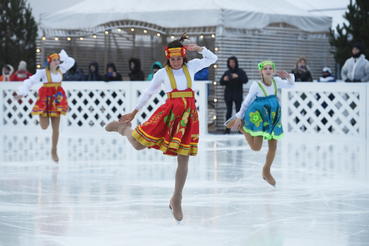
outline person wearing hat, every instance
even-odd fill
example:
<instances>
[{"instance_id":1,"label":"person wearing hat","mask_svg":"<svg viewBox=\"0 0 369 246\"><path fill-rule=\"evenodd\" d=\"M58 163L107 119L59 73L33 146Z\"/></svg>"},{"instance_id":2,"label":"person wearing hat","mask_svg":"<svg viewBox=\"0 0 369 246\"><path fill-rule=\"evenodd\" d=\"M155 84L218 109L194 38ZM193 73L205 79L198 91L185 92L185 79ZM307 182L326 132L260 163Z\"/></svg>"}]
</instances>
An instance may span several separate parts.
<instances>
[{"instance_id":1,"label":"person wearing hat","mask_svg":"<svg viewBox=\"0 0 369 246\"><path fill-rule=\"evenodd\" d=\"M151 75L150 73L147 79L147 81L151 81L152 80L155 73L162 68L162 66L160 62L158 61L157 61L153 63L151 67Z\"/></svg>"},{"instance_id":2,"label":"person wearing hat","mask_svg":"<svg viewBox=\"0 0 369 246\"><path fill-rule=\"evenodd\" d=\"M255 151L260 151L262 147L264 140L268 140L268 151L266 155L266 160L262 172L262 176L270 185L275 186L276 182L271 173L271 167L276 154L278 140L284 137L283 127L282 126L281 107L277 99L278 88L295 88L295 78L293 73L290 74L285 71L276 71L276 65L270 60L266 60L259 63L258 67L261 77L261 81L255 81L251 86L249 92L237 114L224 123L227 128L237 129L243 133L251 149ZM274 73L279 77L273 77Z\"/></svg>"},{"instance_id":3,"label":"person wearing hat","mask_svg":"<svg viewBox=\"0 0 369 246\"><path fill-rule=\"evenodd\" d=\"M327 66L322 69L322 73L321 77L316 81L318 82L336 82L335 78L332 74L331 69Z\"/></svg>"},{"instance_id":4,"label":"person wearing hat","mask_svg":"<svg viewBox=\"0 0 369 246\"><path fill-rule=\"evenodd\" d=\"M355 43L353 46L352 51L353 55L351 58L347 59L343 67L342 68L341 75L342 79L346 82L368 82L369 80L369 62L362 53L362 47L360 43Z\"/></svg>"},{"instance_id":5,"label":"person wearing hat","mask_svg":"<svg viewBox=\"0 0 369 246\"><path fill-rule=\"evenodd\" d=\"M23 81L29 78L29 77L33 75L31 73L27 71L27 63L24 61L20 61L18 68L18 69L10 78L11 81Z\"/></svg>"},{"instance_id":6,"label":"person wearing hat","mask_svg":"<svg viewBox=\"0 0 369 246\"><path fill-rule=\"evenodd\" d=\"M56 163L60 162L57 153L57 147L59 136L60 120L60 116L65 114L69 111L68 101L64 90L61 85L63 80L63 74L67 72L75 63L75 60L71 57L69 57L65 51L62 49L60 53L53 53L47 56L47 63L44 69L38 69L35 74L28 79L24 80L23 86L18 87L18 95L13 96L15 100L19 100L29 94L32 87L36 84L42 82L43 86L39 89L37 101L36 101L31 113L33 115L39 115L39 124L44 131L49 127L51 120L52 134L52 139L51 158Z\"/></svg>"},{"instance_id":7,"label":"person wearing hat","mask_svg":"<svg viewBox=\"0 0 369 246\"><path fill-rule=\"evenodd\" d=\"M0 77L0 82L3 82L10 81L10 78L14 71L13 67L9 64L5 65L4 65L2 69L2 75Z\"/></svg>"}]
</instances>

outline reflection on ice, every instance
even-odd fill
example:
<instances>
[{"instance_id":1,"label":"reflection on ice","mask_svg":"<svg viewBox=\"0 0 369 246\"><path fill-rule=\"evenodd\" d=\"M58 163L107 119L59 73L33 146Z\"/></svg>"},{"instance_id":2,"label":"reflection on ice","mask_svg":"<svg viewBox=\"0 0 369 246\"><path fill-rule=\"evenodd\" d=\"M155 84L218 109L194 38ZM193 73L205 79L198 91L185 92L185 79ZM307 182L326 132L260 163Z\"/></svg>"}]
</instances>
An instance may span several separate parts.
<instances>
[{"instance_id":1,"label":"reflection on ice","mask_svg":"<svg viewBox=\"0 0 369 246\"><path fill-rule=\"evenodd\" d=\"M30 133L0 133L0 245L219 245L366 245L369 237L368 143L364 142L341 142L330 140L321 141L286 139L280 141L272 172L277 182L277 188L272 187L262 180L261 172L267 150L267 142L259 153L250 149L241 135L223 136L208 136L200 140L199 155L191 158L188 179L185 187L183 201L184 220L179 227L168 210L168 203L173 190L176 163L175 158L165 156L154 150L134 151L124 139L115 134L101 135L61 135L59 147L60 165L52 164L50 154L50 134Z\"/></svg>"}]
</instances>

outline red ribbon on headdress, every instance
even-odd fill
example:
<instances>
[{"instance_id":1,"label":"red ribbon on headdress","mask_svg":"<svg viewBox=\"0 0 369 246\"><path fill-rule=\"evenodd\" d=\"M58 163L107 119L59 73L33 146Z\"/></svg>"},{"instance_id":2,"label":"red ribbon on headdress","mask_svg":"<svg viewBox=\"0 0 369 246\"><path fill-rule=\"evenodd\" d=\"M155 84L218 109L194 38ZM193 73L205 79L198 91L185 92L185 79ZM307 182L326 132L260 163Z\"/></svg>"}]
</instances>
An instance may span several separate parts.
<instances>
[{"instance_id":1,"label":"red ribbon on headdress","mask_svg":"<svg viewBox=\"0 0 369 246\"><path fill-rule=\"evenodd\" d=\"M49 64L53 61L52 60L57 58L60 59L60 58L59 54L55 53L52 54L47 57L47 61Z\"/></svg>"}]
</instances>

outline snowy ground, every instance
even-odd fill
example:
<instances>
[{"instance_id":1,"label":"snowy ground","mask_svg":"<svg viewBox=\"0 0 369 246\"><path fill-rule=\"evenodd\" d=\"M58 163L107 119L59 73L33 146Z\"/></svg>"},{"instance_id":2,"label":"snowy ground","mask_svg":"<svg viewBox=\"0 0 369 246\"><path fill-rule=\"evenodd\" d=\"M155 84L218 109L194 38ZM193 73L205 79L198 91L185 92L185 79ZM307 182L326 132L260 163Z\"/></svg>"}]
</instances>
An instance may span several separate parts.
<instances>
[{"instance_id":1,"label":"snowy ground","mask_svg":"<svg viewBox=\"0 0 369 246\"><path fill-rule=\"evenodd\" d=\"M137 152L127 145L127 141L115 134L97 134L93 135L73 134L61 136L59 147L60 164L56 165L50 161L50 132L34 132L0 132L0 246L29 245L90 245L179 245L235 245L336 246L369 245L369 142L326 140L300 140L285 138L280 141L272 172L277 182L277 187L273 188L262 179L261 172L267 149L266 142L261 152L252 152L241 135L221 136L210 135L200 139L199 156L191 157L188 179L185 187L183 202L184 219L180 226L176 224L167 207L173 190L176 159L162 155L158 150L147 150Z\"/></svg>"}]
</instances>

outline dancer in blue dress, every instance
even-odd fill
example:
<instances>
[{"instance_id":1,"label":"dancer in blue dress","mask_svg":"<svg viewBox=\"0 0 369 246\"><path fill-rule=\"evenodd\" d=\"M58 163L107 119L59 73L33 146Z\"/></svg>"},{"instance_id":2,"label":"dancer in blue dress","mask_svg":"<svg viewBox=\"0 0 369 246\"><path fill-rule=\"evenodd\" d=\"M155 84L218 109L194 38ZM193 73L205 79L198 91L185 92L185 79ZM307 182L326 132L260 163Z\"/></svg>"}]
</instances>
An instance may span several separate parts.
<instances>
[{"instance_id":1,"label":"dancer in blue dress","mask_svg":"<svg viewBox=\"0 0 369 246\"><path fill-rule=\"evenodd\" d=\"M257 151L261 149L264 139L268 140L269 149L266 157L266 161L262 172L262 176L270 185L275 186L276 182L271 174L270 169L276 153L277 145L277 141L284 136L283 129L281 123L281 108L277 98L278 88L293 88L295 81L294 75L290 74L285 71L277 71L276 73L279 77L273 77L275 70L275 64L269 60L258 63L258 67L262 77L261 81L255 82L252 85L248 94L243 103L239 112L225 123L226 127L240 130L244 135L252 150Z\"/></svg>"}]
</instances>

